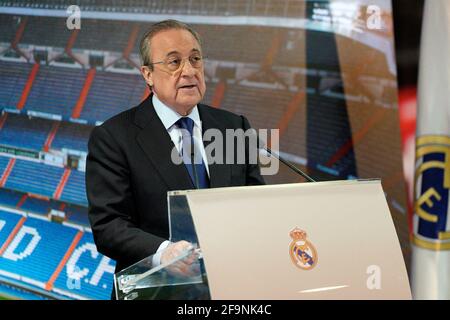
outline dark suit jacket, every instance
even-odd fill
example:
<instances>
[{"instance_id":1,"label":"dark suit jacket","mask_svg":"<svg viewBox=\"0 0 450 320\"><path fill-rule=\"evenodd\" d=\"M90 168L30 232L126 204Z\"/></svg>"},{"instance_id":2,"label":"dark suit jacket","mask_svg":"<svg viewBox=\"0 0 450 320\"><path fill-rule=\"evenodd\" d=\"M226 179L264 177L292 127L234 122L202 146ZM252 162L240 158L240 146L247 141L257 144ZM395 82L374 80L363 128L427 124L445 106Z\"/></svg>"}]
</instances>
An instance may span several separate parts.
<instances>
[{"instance_id":1,"label":"dark suit jacket","mask_svg":"<svg viewBox=\"0 0 450 320\"><path fill-rule=\"evenodd\" d=\"M86 170L86 186L89 205L89 217L95 241L99 252L117 261L116 272L156 252L161 243L169 237L167 205L167 192L173 190L195 189L184 164L176 165L171 161L171 151L174 145L167 131L154 110L150 96L138 106L121 113L107 121L93 130L89 142ZM211 188L264 184L258 165L242 164L209 164ZM200 104L198 106L203 131L212 128L219 129L225 136L225 130L241 128L245 130L251 127L245 117Z\"/></svg>"}]
</instances>

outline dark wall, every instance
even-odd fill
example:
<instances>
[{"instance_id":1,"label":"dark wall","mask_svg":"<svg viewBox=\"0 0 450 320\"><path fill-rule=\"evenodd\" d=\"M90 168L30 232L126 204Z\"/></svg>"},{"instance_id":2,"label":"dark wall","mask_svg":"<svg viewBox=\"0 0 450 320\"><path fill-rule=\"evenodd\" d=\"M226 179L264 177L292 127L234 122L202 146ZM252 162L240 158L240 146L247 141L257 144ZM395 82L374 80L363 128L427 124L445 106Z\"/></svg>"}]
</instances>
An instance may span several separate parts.
<instances>
[{"instance_id":1,"label":"dark wall","mask_svg":"<svg viewBox=\"0 0 450 320\"><path fill-rule=\"evenodd\" d=\"M397 61L398 77L399 88L407 86L416 86L418 73L418 65L420 53L420 43L424 0L393 0L393 8L395 35Z\"/></svg>"}]
</instances>

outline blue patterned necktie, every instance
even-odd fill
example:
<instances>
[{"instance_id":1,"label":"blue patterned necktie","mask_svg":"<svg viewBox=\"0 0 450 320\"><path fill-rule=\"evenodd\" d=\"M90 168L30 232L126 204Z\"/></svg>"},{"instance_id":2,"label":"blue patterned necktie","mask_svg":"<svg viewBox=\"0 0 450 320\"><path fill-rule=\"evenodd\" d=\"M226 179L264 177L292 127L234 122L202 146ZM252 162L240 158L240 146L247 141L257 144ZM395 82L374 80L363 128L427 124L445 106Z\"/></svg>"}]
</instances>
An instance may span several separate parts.
<instances>
[{"instance_id":1,"label":"blue patterned necktie","mask_svg":"<svg viewBox=\"0 0 450 320\"><path fill-rule=\"evenodd\" d=\"M209 188L209 180L205 164L201 156L198 145L196 149L193 136L194 121L188 117L182 117L175 123L180 129L184 129L182 145L182 158L185 165L189 173L191 179L193 183L198 189ZM193 165L196 167L194 172ZM191 163L193 159L194 164Z\"/></svg>"}]
</instances>

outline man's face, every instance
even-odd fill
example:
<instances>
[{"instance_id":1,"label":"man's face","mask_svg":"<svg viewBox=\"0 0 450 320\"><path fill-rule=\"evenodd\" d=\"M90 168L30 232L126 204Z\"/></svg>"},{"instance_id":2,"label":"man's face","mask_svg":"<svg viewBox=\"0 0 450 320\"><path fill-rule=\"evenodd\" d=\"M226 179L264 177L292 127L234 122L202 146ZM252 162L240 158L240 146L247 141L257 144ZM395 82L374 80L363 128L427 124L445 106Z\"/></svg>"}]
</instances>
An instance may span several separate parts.
<instances>
[{"instance_id":1,"label":"man's face","mask_svg":"<svg viewBox=\"0 0 450 320\"><path fill-rule=\"evenodd\" d=\"M204 77L204 69L203 64L196 68L191 65L189 58L201 56L201 49L199 43L189 31L181 29L173 29L162 31L153 36L151 43L151 63L163 61L181 61L181 69L174 71L170 71L167 64L153 64L153 71L143 66L141 70L148 84L152 86L153 91L162 102L182 115L187 115L195 105L199 103L205 94L206 88Z\"/></svg>"}]
</instances>

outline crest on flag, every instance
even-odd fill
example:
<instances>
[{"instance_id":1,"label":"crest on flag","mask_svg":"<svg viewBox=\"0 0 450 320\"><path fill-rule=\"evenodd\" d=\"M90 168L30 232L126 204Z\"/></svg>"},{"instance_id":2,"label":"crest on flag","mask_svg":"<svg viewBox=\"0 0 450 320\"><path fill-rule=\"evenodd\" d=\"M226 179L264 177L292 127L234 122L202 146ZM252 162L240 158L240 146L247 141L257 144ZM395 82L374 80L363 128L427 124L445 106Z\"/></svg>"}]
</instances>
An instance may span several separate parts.
<instances>
[{"instance_id":1,"label":"crest on flag","mask_svg":"<svg viewBox=\"0 0 450 320\"><path fill-rule=\"evenodd\" d=\"M426 249L435 250L450 250L450 220L449 212L450 204L449 200L450 196L450 137L442 136L422 136L417 139L416 150L415 192L414 243L418 246Z\"/></svg>"}]
</instances>

